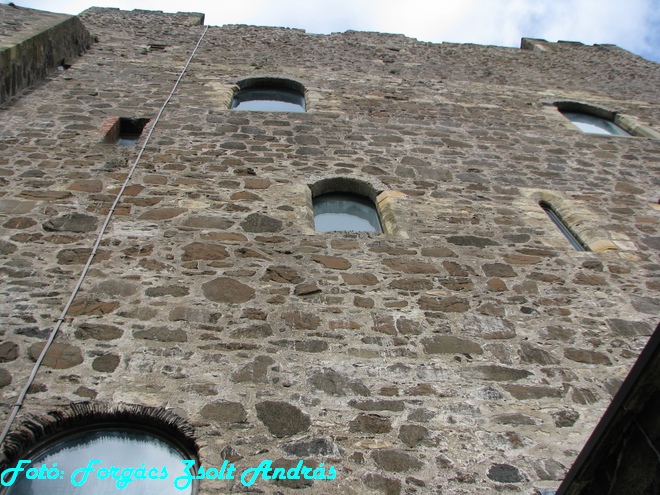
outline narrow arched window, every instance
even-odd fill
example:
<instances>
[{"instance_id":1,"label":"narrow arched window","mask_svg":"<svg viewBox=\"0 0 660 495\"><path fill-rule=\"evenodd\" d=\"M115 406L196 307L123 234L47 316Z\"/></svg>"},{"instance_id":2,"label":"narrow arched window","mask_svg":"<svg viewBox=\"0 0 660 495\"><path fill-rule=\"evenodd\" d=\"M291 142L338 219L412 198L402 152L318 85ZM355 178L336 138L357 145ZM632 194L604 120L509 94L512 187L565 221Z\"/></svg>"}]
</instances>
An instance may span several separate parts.
<instances>
[{"instance_id":1,"label":"narrow arched window","mask_svg":"<svg viewBox=\"0 0 660 495\"><path fill-rule=\"evenodd\" d=\"M339 192L334 192L318 196L313 199L315 230L320 231L362 231L382 233L382 229L378 213L374 204L370 199L356 194Z\"/></svg>"},{"instance_id":2,"label":"narrow arched window","mask_svg":"<svg viewBox=\"0 0 660 495\"><path fill-rule=\"evenodd\" d=\"M571 101L562 101L560 102L555 102L555 105L562 115L583 132L591 134L629 136L632 135L615 123L617 113L594 105Z\"/></svg>"},{"instance_id":3,"label":"narrow arched window","mask_svg":"<svg viewBox=\"0 0 660 495\"><path fill-rule=\"evenodd\" d=\"M583 132L594 134L616 135L629 136L630 134L618 126L613 122L597 116L584 113L563 111L561 113Z\"/></svg>"},{"instance_id":4,"label":"narrow arched window","mask_svg":"<svg viewBox=\"0 0 660 495\"><path fill-rule=\"evenodd\" d=\"M383 230L379 213L375 202L379 192L369 183L358 179L346 177L334 177L321 180L310 185L315 230L324 232L335 231L356 231L382 233Z\"/></svg>"},{"instance_id":5,"label":"narrow arched window","mask_svg":"<svg viewBox=\"0 0 660 495\"><path fill-rule=\"evenodd\" d=\"M563 220L550 204L542 200L539 205L546 213L555 225L565 237L572 246L578 251L588 251L590 250L586 244L581 240Z\"/></svg>"},{"instance_id":6,"label":"narrow arched window","mask_svg":"<svg viewBox=\"0 0 660 495\"><path fill-rule=\"evenodd\" d=\"M25 470L4 494L9 495L31 494L35 495L70 494L93 494L120 493L127 495L174 495L195 493L197 484L175 487L174 478L182 473L184 465L181 461L193 458L183 448L157 434L137 429L108 427L75 431L52 442L45 442L32 452L22 457L32 462L23 466ZM38 479L31 470L38 469L44 464L51 468L56 465L62 477ZM113 476L110 471L113 466L120 469ZM91 468L85 475L84 468ZM145 468L138 474L137 468Z\"/></svg>"},{"instance_id":7,"label":"narrow arched window","mask_svg":"<svg viewBox=\"0 0 660 495\"><path fill-rule=\"evenodd\" d=\"M271 78L255 78L239 82L239 91L235 93L230 108L236 110L261 111L286 112L305 112L305 106L304 87L297 82L285 79Z\"/></svg>"}]
</instances>

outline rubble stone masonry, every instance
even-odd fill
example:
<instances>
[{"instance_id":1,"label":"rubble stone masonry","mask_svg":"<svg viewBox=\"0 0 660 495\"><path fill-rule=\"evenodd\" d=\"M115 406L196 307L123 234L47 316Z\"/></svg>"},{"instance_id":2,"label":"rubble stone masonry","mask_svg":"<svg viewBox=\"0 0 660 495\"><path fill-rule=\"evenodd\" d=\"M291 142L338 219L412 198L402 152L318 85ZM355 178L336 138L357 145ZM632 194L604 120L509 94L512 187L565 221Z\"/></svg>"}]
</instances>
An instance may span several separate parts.
<instances>
[{"instance_id":1,"label":"rubble stone masonry","mask_svg":"<svg viewBox=\"0 0 660 495\"><path fill-rule=\"evenodd\" d=\"M12 427L79 401L165 407L192 426L201 464L218 467L229 458L240 472L270 458L286 466L299 459L336 466L336 480L255 483L265 493L405 494L535 493L557 487L650 335L660 316L660 141L652 135L660 129L659 66L611 45L589 46L528 40L524 49L422 42L399 35L353 32L319 35L291 29L231 25L209 28L177 90L154 128L155 119L203 31L202 15L91 8L79 17L96 42L67 70L57 72L0 106L0 333L0 411L4 424L79 276L111 206L150 129L152 136L104 235L93 262ZM314 232L310 185L332 178L357 179L376 194L387 233ZM306 113L232 111L227 108L238 82L251 77L285 77L306 87ZM612 111L651 131L651 137L601 136L581 133L554 107L557 100L585 103ZM118 117L150 119L136 147L116 147L104 136ZM575 252L538 205L549 200L594 251ZM238 482L202 480L198 492L209 495L244 489Z\"/></svg>"}]
</instances>

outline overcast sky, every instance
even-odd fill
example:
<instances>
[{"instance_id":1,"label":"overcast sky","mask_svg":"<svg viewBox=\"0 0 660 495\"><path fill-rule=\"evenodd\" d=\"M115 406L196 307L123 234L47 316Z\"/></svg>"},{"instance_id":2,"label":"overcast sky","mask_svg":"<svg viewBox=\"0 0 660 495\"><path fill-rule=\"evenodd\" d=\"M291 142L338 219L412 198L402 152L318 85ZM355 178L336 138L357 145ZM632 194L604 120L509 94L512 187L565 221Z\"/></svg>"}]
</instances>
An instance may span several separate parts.
<instances>
[{"instance_id":1,"label":"overcast sky","mask_svg":"<svg viewBox=\"0 0 660 495\"><path fill-rule=\"evenodd\" d=\"M503 46L519 46L521 37L543 38L549 41L565 40L580 41L586 44L612 43L651 60L660 62L660 0L259 0L229 1L177 0L14 0L15 5L44 10L76 14L91 6L117 7L125 10L144 9L171 12L183 11L206 13L206 25L248 24L302 28L313 33L343 32L347 29L399 33L425 41L489 44Z\"/></svg>"}]
</instances>

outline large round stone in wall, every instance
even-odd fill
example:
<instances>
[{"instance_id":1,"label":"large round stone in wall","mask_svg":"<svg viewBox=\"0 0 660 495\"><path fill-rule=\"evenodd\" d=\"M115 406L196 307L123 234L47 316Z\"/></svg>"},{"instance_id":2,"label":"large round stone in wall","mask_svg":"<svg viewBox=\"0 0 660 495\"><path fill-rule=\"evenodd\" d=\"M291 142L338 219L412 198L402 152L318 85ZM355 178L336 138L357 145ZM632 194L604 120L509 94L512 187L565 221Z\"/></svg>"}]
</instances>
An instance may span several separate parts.
<instances>
[{"instance_id":1,"label":"large round stone in wall","mask_svg":"<svg viewBox=\"0 0 660 495\"><path fill-rule=\"evenodd\" d=\"M255 292L252 288L242 283L230 278L224 277L220 277L202 285L202 289L204 296L211 301L225 303L242 303L254 298Z\"/></svg>"}]
</instances>

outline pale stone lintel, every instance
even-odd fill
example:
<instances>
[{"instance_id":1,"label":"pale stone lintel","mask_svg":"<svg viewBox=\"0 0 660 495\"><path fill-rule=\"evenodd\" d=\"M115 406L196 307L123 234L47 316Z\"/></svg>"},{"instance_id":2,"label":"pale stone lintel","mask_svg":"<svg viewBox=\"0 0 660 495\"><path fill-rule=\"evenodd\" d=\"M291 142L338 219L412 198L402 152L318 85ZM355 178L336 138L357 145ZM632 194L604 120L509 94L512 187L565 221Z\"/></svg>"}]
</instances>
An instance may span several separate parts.
<instances>
[{"instance_id":1,"label":"pale stone lintel","mask_svg":"<svg viewBox=\"0 0 660 495\"><path fill-rule=\"evenodd\" d=\"M597 240L592 242L588 244L589 249L594 252L599 252L607 250L615 250L619 249L617 245L611 241L606 239Z\"/></svg>"},{"instance_id":2,"label":"pale stone lintel","mask_svg":"<svg viewBox=\"0 0 660 495\"><path fill-rule=\"evenodd\" d=\"M393 210L396 200L408 197L403 193L392 190L385 190L376 197L376 203L384 232L387 234L403 238L409 238L408 234L402 229L399 226L396 220L396 216Z\"/></svg>"},{"instance_id":3,"label":"pale stone lintel","mask_svg":"<svg viewBox=\"0 0 660 495\"><path fill-rule=\"evenodd\" d=\"M647 137L655 139L660 139L660 132L657 131L639 123L636 118L627 115L617 114L614 120L614 123L633 135L643 137Z\"/></svg>"},{"instance_id":4,"label":"pale stone lintel","mask_svg":"<svg viewBox=\"0 0 660 495\"><path fill-rule=\"evenodd\" d=\"M562 194L546 190L530 189L523 189L524 195L537 203L544 202L550 204L555 212L569 229L593 252L600 252L608 250L625 250L630 251L636 249L631 242L619 242L615 239L611 240L611 235L598 224L598 218L586 210L580 207L581 202L565 199ZM532 209L532 205L528 206Z\"/></svg>"}]
</instances>

